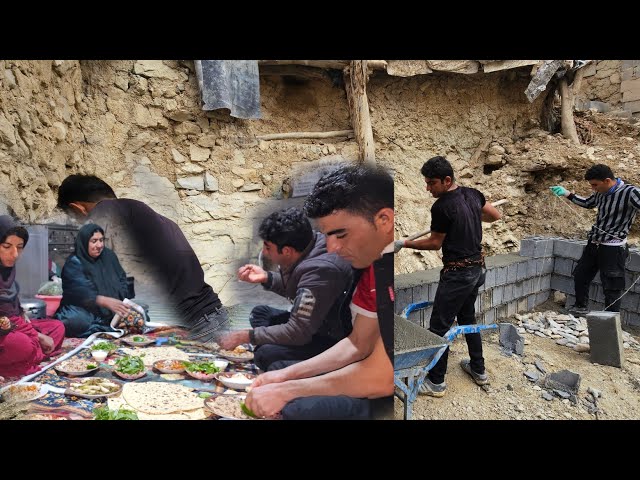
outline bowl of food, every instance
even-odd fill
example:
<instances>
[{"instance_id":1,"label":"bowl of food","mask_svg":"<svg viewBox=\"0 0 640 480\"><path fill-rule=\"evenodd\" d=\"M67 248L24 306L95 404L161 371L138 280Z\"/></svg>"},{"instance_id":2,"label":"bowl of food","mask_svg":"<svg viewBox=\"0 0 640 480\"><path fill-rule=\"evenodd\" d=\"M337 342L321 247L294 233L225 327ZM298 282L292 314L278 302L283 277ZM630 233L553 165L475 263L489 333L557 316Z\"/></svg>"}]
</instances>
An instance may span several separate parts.
<instances>
[{"instance_id":1,"label":"bowl of food","mask_svg":"<svg viewBox=\"0 0 640 480\"><path fill-rule=\"evenodd\" d=\"M219 369L219 372L224 372L228 366L229 365L229 361L225 360L217 359L213 361L214 365Z\"/></svg>"},{"instance_id":2,"label":"bowl of food","mask_svg":"<svg viewBox=\"0 0 640 480\"><path fill-rule=\"evenodd\" d=\"M128 380L134 380L145 376L147 372L143 361L142 356L127 355L117 359L113 373L121 378Z\"/></svg>"},{"instance_id":3,"label":"bowl of food","mask_svg":"<svg viewBox=\"0 0 640 480\"><path fill-rule=\"evenodd\" d=\"M196 379L204 381L210 381L215 378L215 374L219 372L219 368L215 366L213 362L206 360L205 361L195 362L185 362L185 369L187 374Z\"/></svg>"},{"instance_id":4,"label":"bowl of food","mask_svg":"<svg viewBox=\"0 0 640 480\"><path fill-rule=\"evenodd\" d=\"M251 420L256 418L253 413L245 405L245 409L242 408L244 404L245 396L243 395L215 395L205 399L204 405L206 409L215 415L222 418L240 420Z\"/></svg>"},{"instance_id":5,"label":"bowl of food","mask_svg":"<svg viewBox=\"0 0 640 480\"><path fill-rule=\"evenodd\" d=\"M141 347L149 345L155 342L156 340L151 338L144 335L138 335L131 335L122 339L123 342L128 344L128 345Z\"/></svg>"},{"instance_id":6,"label":"bowl of food","mask_svg":"<svg viewBox=\"0 0 640 480\"><path fill-rule=\"evenodd\" d=\"M218 355L228 360L236 363L240 363L247 362L253 360L254 356L253 352L249 351L246 347L240 345L232 350L227 350L221 349L218 351Z\"/></svg>"},{"instance_id":7,"label":"bowl of food","mask_svg":"<svg viewBox=\"0 0 640 480\"><path fill-rule=\"evenodd\" d=\"M71 383L64 393L67 395L90 399L95 399L103 397L110 397L121 393L123 387L121 383L106 378L94 377L87 377L89 378L77 379Z\"/></svg>"},{"instance_id":8,"label":"bowl of food","mask_svg":"<svg viewBox=\"0 0 640 480\"><path fill-rule=\"evenodd\" d=\"M100 366L99 363L94 360L74 357L55 365L55 370L69 376L81 376L99 370Z\"/></svg>"},{"instance_id":9,"label":"bowl of food","mask_svg":"<svg viewBox=\"0 0 640 480\"><path fill-rule=\"evenodd\" d=\"M185 371L185 361L179 360L167 359L169 360L159 360L153 363L153 367L162 373L173 374L177 374L181 373Z\"/></svg>"},{"instance_id":10,"label":"bowl of food","mask_svg":"<svg viewBox=\"0 0 640 480\"><path fill-rule=\"evenodd\" d=\"M216 374L215 378L225 386L228 388L235 390L245 390L252 384L256 377L256 375L254 374L242 372L227 372L225 373L220 373Z\"/></svg>"},{"instance_id":11,"label":"bowl of food","mask_svg":"<svg viewBox=\"0 0 640 480\"><path fill-rule=\"evenodd\" d=\"M91 354L94 359L99 362L103 362L109 354L109 352L105 350L94 350L90 352L92 353Z\"/></svg>"},{"instance_id":12,"label":"bowl of food","mask_svg":"<svg viewBox=\"0 0 640 480\"><path fill-rule=\"evenodd\" d=\"M40 398L47 394L47 389L44 384L36 382L27 382L19 384L13 384L0 389L0 394L5 402L15 403L32 401Z\"/></svg>"},{"instance_id":13,"label":"bowl of food","mask_svg":"<svg viewBox=\"0 0 640 480\"><path fill-rule=\"evenodd\" d=\"M103 351L107 352L107 356L108 355L116 351L118 347L114 343L107 341L102 340L94 343L90 348L91 352L98 351Z\"/></svg>"}]
</instances>

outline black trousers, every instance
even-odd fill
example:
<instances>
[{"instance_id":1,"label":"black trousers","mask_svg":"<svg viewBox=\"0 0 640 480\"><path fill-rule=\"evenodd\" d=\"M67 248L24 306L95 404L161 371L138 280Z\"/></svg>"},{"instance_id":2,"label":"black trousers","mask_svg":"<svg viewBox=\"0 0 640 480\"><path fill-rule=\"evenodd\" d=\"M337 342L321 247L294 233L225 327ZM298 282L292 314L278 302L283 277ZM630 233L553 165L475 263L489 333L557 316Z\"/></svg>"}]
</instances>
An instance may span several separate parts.
<instances>
[{"instance_id":1,"label":"black trousers","mask_svg":"<svg viewBox=\"0 0 640 480\"><path fill-rule=\"evenodd\" d=\"M612 303L620 297L625 287L625 265L628 254L628 246L608 246L589 243L585 247L581 257L573 270L576 300L575 307L586 307L588 300L588 292L591 282L599 269L605 297L605 307L610 306L606 310L619 312L621 300Z\"/></svg>"},{"instance_id":2,"label":"black trousers","mask_svg":"<svg viewBox=\"0 0 640 480\"><path fill-rule=\"evenodd\" d=\"M256 348L254 354L254 362L259 369L266 371L284 368L291 364L311 358L321 353L335 345L336 341L332 338L326 336L314 335L308 344L300 346L269 344L262 345ZM289 319L290 312L263 305L254 308L250 315L250 323L253 328L264 326L269 326L287 323Z\"/></svg>"},{"instance_id":3,"label":"black trousers","mask_svg":"<svg viewBox=\"0 0 640 480\"><path fill-rule=\"evenodd\" d=\"M457 317L458 325L465 325L475 324L475 302L479 287L483 285L485 280L485 274L481 266L473 266L455 270L441 271L440 278L431 315L429 330L438 335L442 336L450 329ZM470 365L474 372L481 374L485 371L481 337L479 333L465 335L471 361ZM448 347L440 359L428 374L430 380L437 384L443 383L447 368L449 348Z\"/></svg>"},{"instance_id":4,"label":"black trousers","mask_svg":"<svg viewBox=\"0 0 640 480\"><path fill-rule=\"evenodd\" d=\"M354 398L342 395L343 396L315 396L299 398L293 400L286 404L281 413L284 420L368 420L372 418L371 400L364 398Z\"/></svg>"}]
</instances>

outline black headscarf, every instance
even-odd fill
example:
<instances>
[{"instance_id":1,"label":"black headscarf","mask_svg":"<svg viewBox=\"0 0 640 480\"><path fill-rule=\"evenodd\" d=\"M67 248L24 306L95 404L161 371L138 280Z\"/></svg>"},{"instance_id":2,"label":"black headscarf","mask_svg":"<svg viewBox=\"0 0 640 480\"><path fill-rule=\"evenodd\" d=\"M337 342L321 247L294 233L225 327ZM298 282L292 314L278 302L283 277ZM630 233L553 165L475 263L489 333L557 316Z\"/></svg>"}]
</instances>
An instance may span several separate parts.
<instances>
[{"instance_id":1,"label":"black headscarf","mask_svg":"<svg viewBox=\"0 0 640 480\"><path fill-rule=\"evenodd\" d=\"M20 314L20 308L18 300L19 287L15 279L16 273L15 266L7 267L0 263L0 315L11 316ZM0 216L0 243L5 242L8 236L15 235L24 240L24 245L26 246L29 236L27 231L16 223L12 217L5 215Z\"/></svg>"},{"instance_id":2,"label":"black headscarf","mask_svg":"<svg viewBox=\"0 0 640 480\"><path fill-rule=\"evenodd\" d=\"M99 257L95 258L91 257L88 252L88 244L90 239L97 230L104 235L103 229L96 224L91 223L85 225L80 229L76 239L75 248L75 254L81 262L84 270L88 277L93 281L97 288L99 296L100 295L119 299L128 292L123 291L123 285L120 279L120 274L123 270L114 252L108 248L104 247Z\"/></svg>"}]
</instances>

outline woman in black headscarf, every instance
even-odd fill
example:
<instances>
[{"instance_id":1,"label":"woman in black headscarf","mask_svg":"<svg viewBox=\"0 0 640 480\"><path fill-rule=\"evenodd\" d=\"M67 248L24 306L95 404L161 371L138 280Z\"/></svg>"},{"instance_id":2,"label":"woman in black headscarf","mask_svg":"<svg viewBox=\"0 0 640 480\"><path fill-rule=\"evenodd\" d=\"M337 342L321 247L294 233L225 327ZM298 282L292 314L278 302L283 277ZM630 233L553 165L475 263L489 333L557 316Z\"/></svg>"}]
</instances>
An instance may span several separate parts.
<instances>
[{"instance_id":1,"label":"woman in black headscarf","mask_svg":"<svg viewBox=\"0 0 640 480\"><path fill-rule=\"evenodd\" d=\"M104 230L96 224L87 224L81 228L76 239L75 251L66 261L62 270L63 299L55 316L64 323L68 337L76 337L83 338L97 332L114 330L109 325L115 313L125 316L129 313L129 307L121 301L126 298L128 290L126 275L114 252L104 246Z\"/></svg>"},{"instance_id":2,"label":"woman in black headscarf","mask_svg":"<svg viewBox=\"0 0 640 480\"><path fill-rule=\"evenodd\" d=\"M63 324L59 321L51 319L29 320L22 308L19 299L19 285L15 280L16 274L15 263L22 253L29 239L26 229L16 224L10 216L0 216L0 375L7 377L18 377L37 372L40 368L39 363L52 355L56 355L64 339L65 333Z\"/></svg>"}]
</instances>

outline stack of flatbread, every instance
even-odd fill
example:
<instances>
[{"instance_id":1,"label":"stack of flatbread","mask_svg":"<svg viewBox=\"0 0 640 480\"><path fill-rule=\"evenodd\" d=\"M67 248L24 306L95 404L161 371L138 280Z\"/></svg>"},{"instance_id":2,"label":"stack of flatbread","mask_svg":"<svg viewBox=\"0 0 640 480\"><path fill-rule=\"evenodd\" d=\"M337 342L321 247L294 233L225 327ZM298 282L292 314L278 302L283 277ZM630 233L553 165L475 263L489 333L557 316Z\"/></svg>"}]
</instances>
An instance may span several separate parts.
<instances>
[{"instance_id":1,"label":"stack of flatbread","mask_svg":"<svg viewBox=\"0 0 640 480\"><path fill-rule=\"evenodd\" d=\"M140 420L193 420L207 418L208 414L204 409L204 400L187 387L175 384L162 382L144 382L142 383L128 383L124 385L122 393L118 398L108 398L108 405L110 409L126 409L135 411Z\"/></svg>"},{"instance_id":2,"label":"stack of flatbread","mask_svg":"<svg viewBox=\"0 0 640 480\"><path fill-rule=\"evenodd\" d=\"M169 346L167 347L161 347L145 348L142 353L144 353L143 360L145 366L152 367L154 362L161 360L168 360L172 359L189 361L190 359L189 355L185 352L173 346ZM121 350L128 355L141 355L140 349L122 348Z\"/></svg>"}]
</instances>

